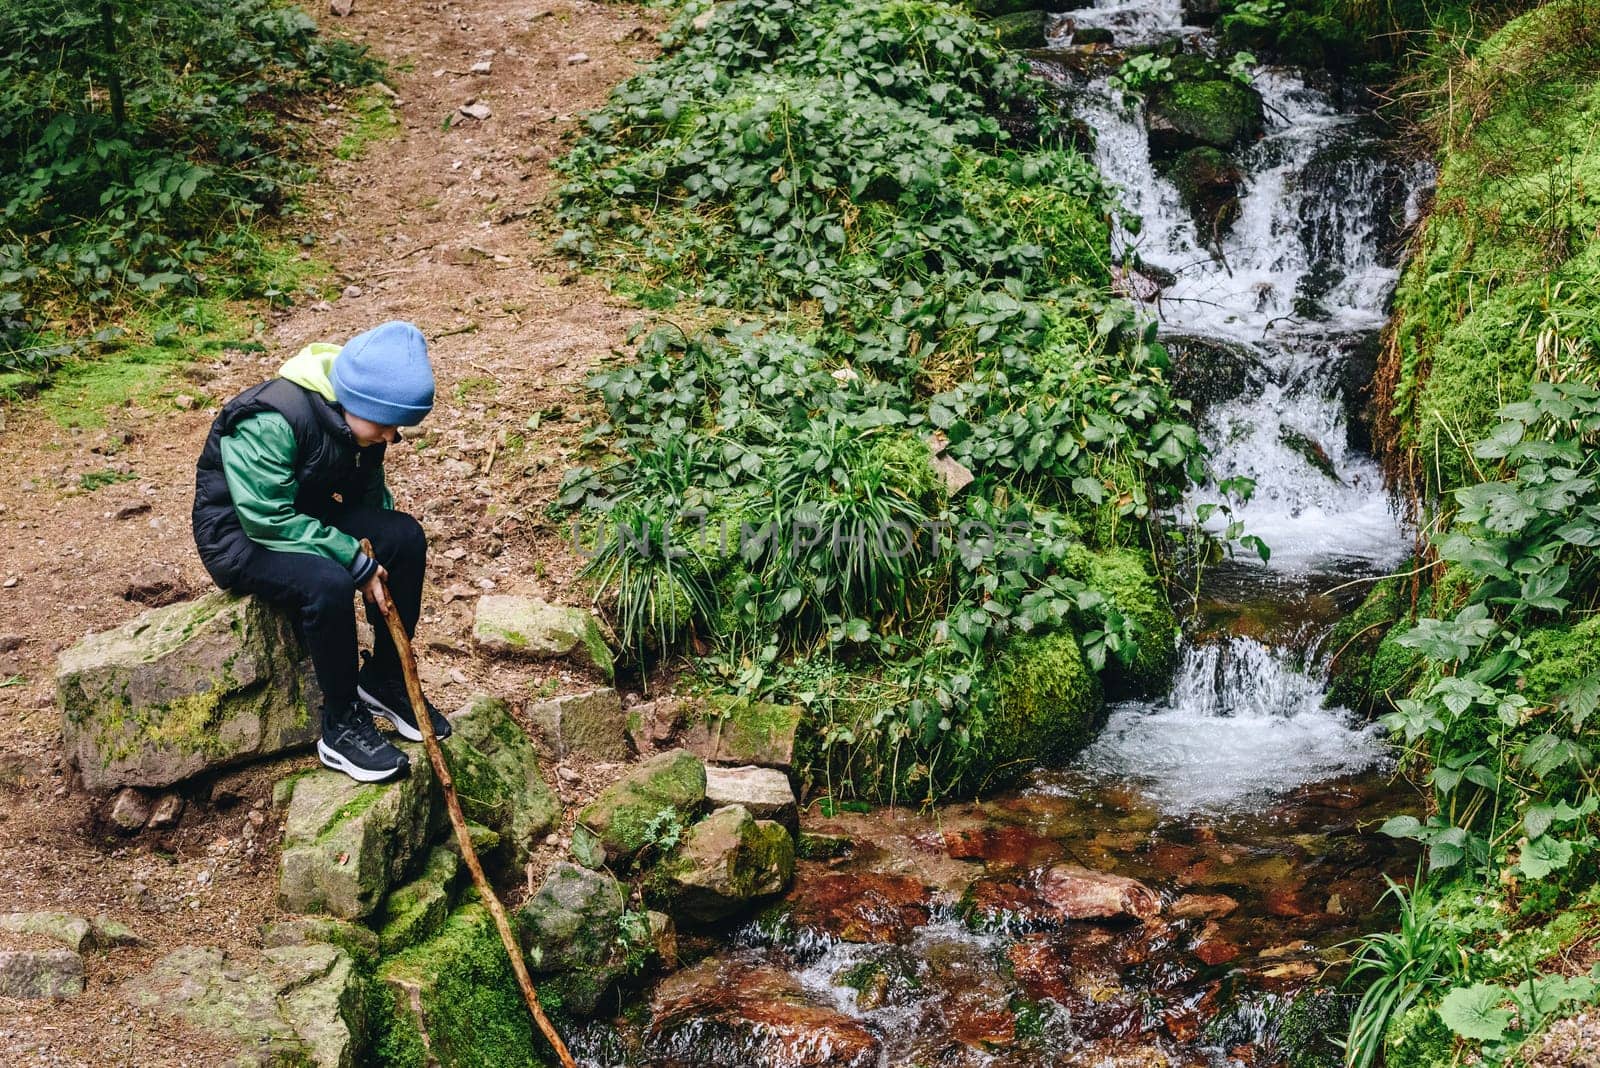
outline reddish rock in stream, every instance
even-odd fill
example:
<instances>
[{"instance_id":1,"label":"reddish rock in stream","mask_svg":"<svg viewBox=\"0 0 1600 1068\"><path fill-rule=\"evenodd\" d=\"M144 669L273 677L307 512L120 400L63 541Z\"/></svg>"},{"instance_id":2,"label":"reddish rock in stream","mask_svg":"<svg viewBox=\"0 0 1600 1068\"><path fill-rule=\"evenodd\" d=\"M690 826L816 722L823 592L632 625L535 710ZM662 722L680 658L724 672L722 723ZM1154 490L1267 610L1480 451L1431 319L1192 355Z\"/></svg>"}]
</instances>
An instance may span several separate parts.
<instances>
[{"instance_id":1,"label":"reddish rock in stream","mask_svg":"<svg viewBox=\"0 0 1600 1068\"><path fill-rule=\"evenodd\" d=\"M931 890L913 877L869 872L833 872L798 879L785 901L791 908L790 919L798 931L817 931L846 942L861 943L904 942L914 928L928 924L931 912Z\"/></svg>"},{"instance_id":2,"label":"reddish rock in stream","mask_svg":"<svg viewBox=\"0 0 1600 1068\"><path fill-rule=\"evenodd\" d=\"M1059 842L1042 836L1025 827L1013 825L986 825L944 831L940 837L949 856L955 859L976 860L1003 867L1029 867L1060 859L1062 848Z\"/></svg>"},{"instance_id":3,"label":"reddish rock in stream","mask_svg":"<svg viewBox=\"0 0 1600 1068\"><path fill-rule=\"evenodd\" d=\"M1185 894L1166 909L1167 917L1174 919L1218 919L1226 917L1239 907L1238 901L1230 896L1219 894Z\"/></svg>"},{"instance_id":4,"label":"reddish rock in stream","mask_svg":"<svg viewBox=\"0 0 1600 1068\"><path fill-rule=\"evenodd\" d=\"M970 886L966 901L969 919L981 926L1016 927L1034 929L1058 927L1070 921L1127 918L1146 920L1158 915L1162 907L1156 894L1137 880L1058 863L1028 878L1027 882L982 878Z\"/></svg>"},{"instance_id":5,"label":"reddish rock in stream","mask_svg":"<svg viewBox=\"0 0 1600 1068\"><path fill-rule=\"evenodd\" d=\"M867 1068L879 1064L880 1045L876 1037L850 1017L809 998L795 978L775 967L713 957L664 979L650 1002L651 1018L646 1044L655 1063L712 1068Z\"/></svg>"}]
</instances>

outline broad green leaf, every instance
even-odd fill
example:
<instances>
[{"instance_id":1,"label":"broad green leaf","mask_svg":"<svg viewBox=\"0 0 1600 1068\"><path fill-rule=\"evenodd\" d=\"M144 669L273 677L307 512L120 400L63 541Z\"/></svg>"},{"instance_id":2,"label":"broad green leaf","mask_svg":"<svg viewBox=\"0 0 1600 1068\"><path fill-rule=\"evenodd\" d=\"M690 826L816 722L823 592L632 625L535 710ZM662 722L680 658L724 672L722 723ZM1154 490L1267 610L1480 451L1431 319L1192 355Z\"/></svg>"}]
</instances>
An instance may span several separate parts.
<instances>
[{"instance_id":1,"label":"broad green leaf","mask_svg":"<svg viewBox=\"0 0 1600 1068\"><path fill-rule=\"evenodd\" d=\"M1414 816L1404 815L1389 818L1379 829L1380 833L1396 838L1416 838L1423 825Z\"/></svg>"},{"instance_id":2,"label":"broad green leaf","mask_svg":"<svg viewBox=\"0 0 1600 1068\"><path fill-rule=\"evenodd\" d=\"M1469 987L1452 989L1443 999L1438 1008L1439 1017L1454 1033L1462 1037L1487 1042L1499 1041L1504 1037L1512 1019L1512 1011L1501 1005L1511 997L1510 992L1499 986L1479 983Z\"/></svg>"},{"instance_id":3,"label":"broad green leaf","mask_svg":"<svg viewBox=\"0 0 1600 1068\"><path fill-rule=\"evenodd\" d=\"M1543 879L1555 871L1566 869L1573 857L1573 848L1570 842L1543 835L1529 841L1521 850L1517 867L1522 874L1531 879Z\"/></svg>"}]
</instances>

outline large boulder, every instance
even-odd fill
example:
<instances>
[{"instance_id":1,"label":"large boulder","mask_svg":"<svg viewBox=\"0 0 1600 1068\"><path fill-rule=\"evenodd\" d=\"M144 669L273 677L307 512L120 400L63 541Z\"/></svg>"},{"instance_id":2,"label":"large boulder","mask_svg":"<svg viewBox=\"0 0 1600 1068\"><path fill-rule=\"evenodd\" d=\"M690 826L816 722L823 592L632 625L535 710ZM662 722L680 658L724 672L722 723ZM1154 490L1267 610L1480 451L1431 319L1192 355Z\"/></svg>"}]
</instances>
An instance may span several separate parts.
<instances>
[{"instance_id":1,"label":"large boulder","mask_svg":"<svg viewBox=\"0 0 1600 1068\"><path fill-rule=\"evenodd\" d=\"M564 1010L581 1015L592 1013L610 983L628 969L629 948L618 941L619 922L627 903L628 889L609 875L562 862L552 868L538 892L522 906L515 918L531 971L549 976L538 981L541 994L556 994ZM640 931L641 952L650 934Z\"/></svg>"},{"instance_id":2,"label":"large boulder","mask_svg":"<svg viewBox=\"0 0 1600 1068\"><path fill-rule=\"evenodd\" d=\"M498 834L505 861L517 868L525 863L535 843L558 824L561 816L561 804L542 776L537 751L504 702L479 695L450 717L454 732L442 743L465 817Z\"/></svg>"},{"instance_id":3,"label":"large boulder","mask_svg":"<svg viewBox=\"0 0 1600 1068\"><path fill-rule=\"evenodd\" d=\"M741 805L731 805L717 810L687 831L680 846L648 876L649 896L676 918L708 924L733 916L759 898L782 892L793 878L795 859L794 839L782 825L769 820L757 820Z\"/></svg>"},{"instance_id":4,"label":"large boulder","mask_svg":"<svg viewBox=\"0 0 1600 1068\"><path fill-rule=\"evenodd\" d=\"M389 783L360 784L341 774L319 770L302 775L294 784L287 810L280 870L279 903L287 912L324 913L346 919L362 919L374 913L390 888L406 880L414 872L444 821L442 799L430 763L424 759L413 762L409 777Z\"/></svg>"},{"instance_id":5,"label":"large boulder","mask_svg":"<svg viewBox=\"0 0 1600 1068\"><path fill-rule=\"evenodd\" d=\"M1264 115L1261 97L1253 88L1231 78L1206 78L1193 80L1182 79L1156 85L1150 92L1144 109L1152 154L1157 157L1173 157L1194 148L1205 147L1227 150L1255 139L1263 129Z\"/></svg>"},{"instance_id":6,"label":"large boulder","mask_svg":"<svg viewBox=\"0 0 1600 1068\"><path fill-rule=\"evenodd\" d=\"M626 775L606 788L596 799L580 811L573 837L573 853L584 866L625 865L648 846L659 845L680 833L704 804L706 788L706 765L691 752L677 748L636 764Z\"/></svg>"},{"instance_id":7,"label":"large boulder","mask_svg":"<svg viewBox=\"0 0 1600 1068\"><path fill-rule=\"evenodd\" d=\"M366 1042L364 983L350 956L334 946L313 944L269 949L250 959L213 947L183 946L158 961L150 972L127 980L122 987L123 998L137 1009L179 1019L186 1024L236 1048L231 1064L256 1066L305 1065L317 1068L352 1068L361 1063Z\"/></svg>"},{"instance_id":8,"label":"large boulder","mask_svg":"<svg viewBox=\"0 0 1600 1068\"><path fill-rule=\"evenodd\" d=\"M629 758L627 723L616 689L601 688L532 703L527 710L529 718L559 758L577 754L597 760L619 762Z\"/></svg>"},{"instance_id":9,"label":"large boulder","mask_svg":"<svg viewBox=\"0 0 1600 1068\"><path fill-rule=\"evenodd\" d=\"M87 637L60 656L57 685L66 752L90 790L108 790L127 785L165 787L207 770L311 744L319 729L311 710L321 706L314 679L301 663L301 650L285 617L257 599L219 593L149 611L121 627Z\"/></svg>"},{"instance_id":10,"label":"large boulder","mask_svg":"<svg viewBox=\"0 0 1600 1068\"><path fill-rule=\"evenodd\" d=\"M473 638L479 648L491 654L539 659L569 658L593 667L609 679L614 673L613 657L596 620L590 613L578 608L552 604L537 598L509 595L491 595L480 598L475 611Z\"/></svg>"}]
</instances>

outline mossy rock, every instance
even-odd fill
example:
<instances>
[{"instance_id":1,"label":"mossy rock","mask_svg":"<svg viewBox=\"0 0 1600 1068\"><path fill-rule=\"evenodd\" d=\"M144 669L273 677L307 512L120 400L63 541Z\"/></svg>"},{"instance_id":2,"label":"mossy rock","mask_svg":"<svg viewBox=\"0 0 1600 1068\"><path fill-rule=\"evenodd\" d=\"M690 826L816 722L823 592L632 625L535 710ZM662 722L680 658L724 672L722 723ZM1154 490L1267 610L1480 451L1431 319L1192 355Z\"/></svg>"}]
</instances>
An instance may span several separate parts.
<instances>
[{"instance_id":1,"label":"mossy rock","mask_svg":"<svg viewBox=\"0 0 1600 1068\"><path fill-rule=\"evenodd\" d=\"M977 744L983 764L968 774L981 786L999 786L1013 782L1035 764L1060 765L1092 739L1102 707L1100 682L1088 666L1072 633L1060 631L1044 635L1012 638L987 670L999 696L990 715L986 719Z\"/></svg>"},{"instance_id":2,"label":"mossy rock","mask_svg":"<svg viewBox=\"0 0 1600 1068\"><path fill-rule=\"evenodd\" d=\"M360 784L336 772L320 771L297 780L288 806L280 864L279 903L286 911L297 913L325 913L345 919L361 919L373 914L390 888L412 877L445 825L443 800L428 760L415 761L407 778L388 783Z\"/></svg>"},{"instance_id":3,"label":"mossy rock","mask_svg":"<svg viewBox=\"0 0 1600 1068\"><path fill-rule=\"evenodd\" d=\"M1265 123L1261 96L1252 88L1232 79L1210 78L1196 81L1182 80L1159 84L1150 92L1145 111L1152 154L1159 157L1174 157L1195 148L1207 147L1226 151L1259 137Z\"/></svg>"},{"instance_id":4,"label":"mossy rock","mask_svg":"<svg viewBox=\"0 0 1600 1068\"><path fill-rule=\"evenodd\" d=\"M684 749L667 751L638 764L580 811L572 842L575 858L593 868L600 862L621 867L665 836L688 825L705 803L706 769L700 758Z\"/></svg>"},{"instance_id":5,"label":"mossy rock","mask_svg":"<svg viewBox=\"0 0 1600 1068\"><path fill-rule=\"evenodd\" d=\"M489 829L499 836L499 854L486 854L486 859L521 868L535 844L561 820L561 803L542 776L538 752L527 735L511 716L506 702L480 695L450 717L453 730L443 747L466 819Z\"/></svg>"},{"instance_id":6,"label":"mossy rock","mask_svg":"<svg viewBox=\"0 0 1600 1068\"><path fill-rule=\"evenodd\" d=\"M1000 45L1005 48L1021 50L1044 48L1047 43L1047 27L1050 20L1049 12L1041 10L1022 10L990 19L990 26Z\"/></svg>"},{"instance_id":7,"label":"mossy rock","mask_svg":"<svg viewBox=\"0 0 1600 1068\"><path fill-rule=\"evenodd\" d=\"M391 1068L420 1068L433 1063L458 1068L542 1068L549 1063L542 1040L535 1036L532 1022L491 916L481 904L470 904L451 912L435 937L382 962L377 977L386 989L384 1012L373 1021L379 1033L374 1060ZM548 1012L561 1008L553 998L542 1001Z\"/></svg>"},{"instance_id":8,"label":"mossy rock","mask_svg":"<svg viewBox=\"0 0 1600 1068\"><path fill-rule=\"evenodd\" d=\"M88 789L100 792L126 785L162 788L217 768L311 744L318 728L310 708L320 706L320 694L302 662L300 646L283 614L257 599L215 592L197 600L156 608L117 628L89 636L61 654L56 678L64 745Z\"/></svg>"},{"instance_id":9,"label":"mossy rock","mask_svg":"<svg viewBox=\"0 0 1600 1068\"><path fill-rule=\"evenodd\" d=\"M583 609L549 603L537 598L508 595L493 595L479 598L474 615L473 640L478 648L495 655L538 659L567 658L594 668L609 681L614 677L614 659L595 618Z\"/></svg>"},{"instance_id":10,"label":"mossy rock","mask_svg":"<svg viewBox=\"0 0 1600 1068\"><path fill-rule=\"evenodd\" d=\"M689 829L679 847L649 874L646 884L649 901L679 920L705 924L730 919L758 899L782 892L794 877L795 843L788 830L774 820L756 820L744 806L734 804L719 809Z\"/></svg>"},{"instance_id":11,"label":"mossy rock","mask_svg":"<svg viewBox=\"0 0 1600 1068\"><path fill-rule=\"evenodd\" d=\"M551 869L537 893L518 910L514 919L530 970L542 976L538 985L558 998L565 1011L579 1016L593 1012L609 985L628 970L630 951L619 939L621 919L627 904L629 889L609 875L562 862Z\"/></svg>"},{"instance_id":12,"label":"mossy rock","mask_svg":"<svg viewBox=\"0 0 1600 1068\"><path fill-rule=\"evenodd\" d=\"M1341 1068L1345 1064L1341 1039L1348 1033L1355 997L1324 987L1310 987L1293 996L1283 1008L1276 1021L1279 1047L1287 1068Z\"/></svg>"},{"instance_id":13,"label":"mossy rock","mask_svg":"<svg viewBox=\"0 0 1600 1068\"><path fill-rule=\"evenodd\" d=\"M1187 151L1176 157L1164 171L1177 191L1181 202L1193 220L1202 240L1215 240L1227 233L1238 213L1238 203L1244 177L1237 163L1221 149L1210 146L1201 146Z\"/></svg>"},{"instance_id":14,"label":"mossy rock","mask_svg":"<svg viewBox=\"0 0 1600 1068\"><path fill-rule=\"evenodd\" d=\"M1249 13L1230 13L1218 21L1218 38L1227 50L1250 52L1265 60L1302 66L1342 70L1366 58L1368 50L1360 35L1341 19L1322 13L1290 10L1275 18Z\"/></svg>"},{"instance_id":15,"label":"mossy rock","mask_svg":"<svg viewBox=\"0 0 1600 1068\"><path fill-rule=\"evenodd\" d=\"M181 946L154 963L147 973L136 975L122 984L121 997L135 1008L174 1018L238 1053L227 1062L237 1064L358 1068L364 1061L367 1040L366 983L350 957L333 945L311 944L266 949L257 957L211 947Z\"/></svg>"},{"instance_id":16,"label":"mossy rock","mask_svg":"<svg viewBox=\"0 0 1600 1068\"><path fill-rule=\"evenodd\" d=\"M297 916L268 921L261 926L263 948L277 948L318 944L332 945L347 953L364 972L370 972L377 962L379 955L379 942L376 933L362 924L324 916Z\"/></svg>"},{"instance_id":17,"label":"mossy rock","mask_svg":"<svg viewBox=\"0 0 1600 1068\"><path fill-rule=\"evenodd\" d=\"M456 854L442 847L436 847L430 853L425 867L415 879L389 892L373 922L384 954L389 955L429 938L438 931L449 911L463 873L463 864Z\"/></svg>"},{"instance_id":18,"label":"mossy rock","mask_svg":"<svg viewBox=\"0 0 1600 1068\"><path fill-rule=\"evenodd\" d=\"M797 734L804 715L803 709L797 705L782 705L746 698L720 695L707 700L702 720L692 725L685 736L685 744L709 762L737 765L752 765L788 771L794 764Z\"/></svg>"},{"instance_id":19,"label":"mossy rock","mask_svg":"<svg viewBox=\"0 0 1600 1068\"><path fill-rule=\"evenodd\" d=\"M1166 692L1178 660L1178 622L1165 592L1154 577L1154 565L1148 554L1140 550L1122 549L1090 554L1085 577L1088 585L1111 601L1123 615L1135 621L1139 627L1136 651L1131 663L1124 663L1114 656L1108 657L1103 677L1108 697L1143 696Z\"/></svg>"}]
</instances>

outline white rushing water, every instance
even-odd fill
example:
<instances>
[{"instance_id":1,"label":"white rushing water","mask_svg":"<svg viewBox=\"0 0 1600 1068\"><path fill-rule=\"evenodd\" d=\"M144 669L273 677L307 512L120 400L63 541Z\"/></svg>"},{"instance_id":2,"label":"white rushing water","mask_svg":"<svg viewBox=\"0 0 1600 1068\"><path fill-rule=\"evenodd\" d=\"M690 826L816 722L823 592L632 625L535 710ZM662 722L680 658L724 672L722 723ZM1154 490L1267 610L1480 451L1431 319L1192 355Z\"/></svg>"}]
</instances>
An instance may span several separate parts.
<instances>
[{"instance_id":1,"label":"white rushing water","mask_svg":"<svg viewBox=\"0 0 1600 1068\"><path fill-rule=\"evenodd\" d=\"M1140 102L1117 93L1103 72L1071 93L1072 109L1094 131L1096 164L1140 225L1114 234L1115 254L1165 283L1146 306L1174 351L1204 349L1198 359L1229 358L1246 369L1238 395L1217 397L1204 411L1200 427L1215 478L1249 477L1255 495L1233 514L1272 551L1255 584L1263 600L1288 587L1331 586L1343 578L1391 570L1410 548L1373 459L1352 446L1347 417L1347 368L1381 328L1397 275L1394 215L1414 216L1423 173L1390 157L1364 116L1344 109L1295 70L1258 66L1251 76L1266 105L1263 137L1233 153L1244 179L1232 225L1216 235L1203 233L1153 159ZM1080 768L1098 779L1130 781L1168 812L1245 810L1266 795L1369 768L1384 757L1377 733L1340 708L1323 708L1324 674L1294 647L1304 636L1284 634L1281 646L1237 636L1186 649L1172 692L1162 700L1119 704L1101 737L1080 759ZM1110 29L1118 46L1184 39L1186 49L1205 48L1205 31L1184 26L1179 0L1099 0L1059 26L1058 46L1087 25ZM1197 487L1180 507L1186 513L1222 499L1214 484ZM1052 72L1058 84L1079 81L1063 69Z\"/></svg>"},{"instance_id":2,"label":"white rushing water","mask_svg":"<svg viewBox=\"0 0 1600 1068\"><path fill-rule=\"evenodd\" d=\"M1171 813L1242 811L1275 794L1305 785L1367 770L1385 759L1384 744L1374 725L1361 723L1346 710L1323 708L1324 680L1318 672L1299 669L1286 650L1265 646L1250 638L1235 638L1226 642L1188 647L1170 696L1155 702L1126 702L1114 708L1106 728L1077 763L1096 778L1132 784L1157 806Z\"/></svg>"}]
</instances>

